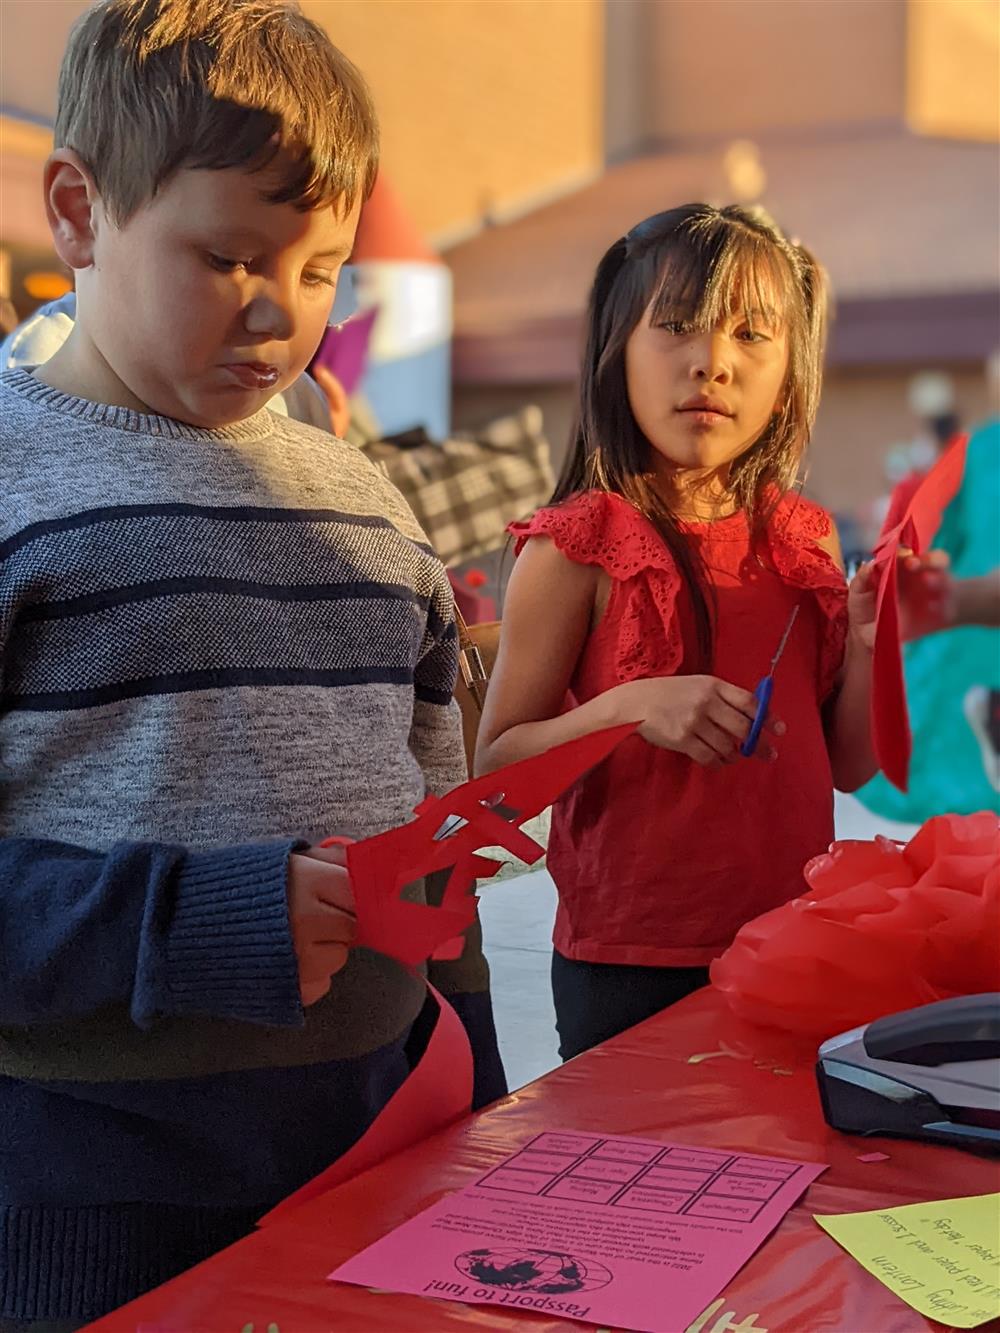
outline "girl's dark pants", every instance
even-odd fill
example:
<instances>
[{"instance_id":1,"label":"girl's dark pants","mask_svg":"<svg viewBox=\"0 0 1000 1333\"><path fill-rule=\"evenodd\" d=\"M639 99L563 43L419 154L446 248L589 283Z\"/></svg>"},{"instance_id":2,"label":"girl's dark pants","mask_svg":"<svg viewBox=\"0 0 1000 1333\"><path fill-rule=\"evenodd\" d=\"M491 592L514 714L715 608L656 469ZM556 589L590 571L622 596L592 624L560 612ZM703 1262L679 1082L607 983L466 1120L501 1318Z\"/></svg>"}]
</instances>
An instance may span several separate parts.
<instances>
[{"instance_id":1,"label":"girl's dark pants","mask_svg":"<svg viewBox=\"0 0 1000 1333\"><path fill-rule=\"evenodd\" d=\"M707 967L675 968L593 963L571 960L553 950L551 976L561 1059L566 1061L640 1022L706 985L709 979Z\"/></svg>"}]
</instances>

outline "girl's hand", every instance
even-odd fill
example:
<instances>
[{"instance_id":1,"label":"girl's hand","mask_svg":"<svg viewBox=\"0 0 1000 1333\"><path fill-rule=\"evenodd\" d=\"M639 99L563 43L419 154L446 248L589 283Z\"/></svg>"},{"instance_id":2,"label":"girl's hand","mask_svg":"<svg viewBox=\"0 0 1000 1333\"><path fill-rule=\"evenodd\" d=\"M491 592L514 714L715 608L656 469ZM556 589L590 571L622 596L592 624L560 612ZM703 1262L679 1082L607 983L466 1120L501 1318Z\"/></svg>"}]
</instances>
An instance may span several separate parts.
<instances>
[{"instance_id":1,"label":"girl's hand","mask_svg":"<svg viewBox=\"0 0 1000 1333\"><path fill-rule=\"evenodd\" d=\"M752 693L713 676L696 675L644 679L615 687L615 711L621 721L640 721L639 734L652 744L684 754L699 764L714 768L734 762L739 758L738 749L749 733L756 713L756 701ZM768 761L776 759L776 750L762 737L754 752L755 757ZM764 728L775 736L784 735L785 725L771 714Z\"/></svg>"},{"instance_id":2,"label":"girl's hand","mask_svg":"<svg viewBox=\"0 0 1000 1333\"><path fill-rule=\"evenodd\" d=\"M330 989L331 977L345 966L356 931L353 899L343 849L339 847L313 847L302 853L290 855L287 876L289 914L293 943L298 962L300 991L303 1006L307 1007L322 998Z\"/></svg>"},{"instance_id":3,"label":"girl's hand","mask_svg":"<svg viewBox=\"0 0 1000 1333\"><path fill-rule=\"evenodd\" d=\"M871 653L874 649L876 624L876 586L874 578L874 562L865 562L858 569L849 585L847 606L849 627L852 638Z\"/></svg>"}]
</instances>

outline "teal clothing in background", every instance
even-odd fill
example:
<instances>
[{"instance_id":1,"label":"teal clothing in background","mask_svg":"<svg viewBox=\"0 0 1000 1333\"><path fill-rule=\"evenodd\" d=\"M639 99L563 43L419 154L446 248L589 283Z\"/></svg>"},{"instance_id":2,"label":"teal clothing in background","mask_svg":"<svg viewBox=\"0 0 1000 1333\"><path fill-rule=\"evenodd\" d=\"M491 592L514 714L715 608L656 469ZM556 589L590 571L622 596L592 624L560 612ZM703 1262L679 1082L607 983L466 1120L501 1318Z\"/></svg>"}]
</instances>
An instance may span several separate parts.
<instances>
[{"instance_id":1,"label":"teal clothing in background","mask_svg":"<svg viewBox=\"0 0 1000 1333\"><path fill-rule=\"evenodd\" d=\"M904 670L913 742L908 793L901 793L880 774L855 794L869 810L895 821L918 823L941 813L966 814L998 807L998 796L986 775L980 745L965 716L962 702L972 686L1000 690L1000 629L965 627L937 633L903 646ZM1000 418L975 431L969 441L965 473L959 493L947 509L933 546L949 554L953 573L957 580L981 576L1000 566Z\"/></svg>"}]
</instances>

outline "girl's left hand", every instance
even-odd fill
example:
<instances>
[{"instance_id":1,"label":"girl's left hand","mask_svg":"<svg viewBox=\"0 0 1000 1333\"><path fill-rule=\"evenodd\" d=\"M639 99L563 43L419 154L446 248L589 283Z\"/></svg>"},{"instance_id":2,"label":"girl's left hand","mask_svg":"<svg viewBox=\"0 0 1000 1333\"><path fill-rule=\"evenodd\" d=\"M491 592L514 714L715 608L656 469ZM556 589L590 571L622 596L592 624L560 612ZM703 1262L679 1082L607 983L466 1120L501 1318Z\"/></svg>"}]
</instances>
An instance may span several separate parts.
<instances>
[{"instance_id":1,"label":"girl's left hand","mask_svg":"<svg viewBox=\"0 0 1000 1333\"><path fill-rule=\"evenodd\" d=\"M947 627L953 622L954 585L948 569L948 557L944 552L934 551L921 558L906 550L901 550L898 557L901 566L898 571L901 639L907 641ZM876 585L874 579L874 562L866 562L859 569L850 583L848 594L848 614L850 630L856 642L871 652L874 648L876 627Z\"/></svg>"},{"instance_id":2,"label":"girl's left hand","mask_svg":"<svg viewBox=\"0 0 1000 1333\"><path fill-rule=\"evenodd\" d=\"M874 651L876 624L876 584L874 578L874 562L865 562L859 568L850 583L848 591L848 619L851 636L862 646L869 651Z\"/></svg>"}]
</instances>

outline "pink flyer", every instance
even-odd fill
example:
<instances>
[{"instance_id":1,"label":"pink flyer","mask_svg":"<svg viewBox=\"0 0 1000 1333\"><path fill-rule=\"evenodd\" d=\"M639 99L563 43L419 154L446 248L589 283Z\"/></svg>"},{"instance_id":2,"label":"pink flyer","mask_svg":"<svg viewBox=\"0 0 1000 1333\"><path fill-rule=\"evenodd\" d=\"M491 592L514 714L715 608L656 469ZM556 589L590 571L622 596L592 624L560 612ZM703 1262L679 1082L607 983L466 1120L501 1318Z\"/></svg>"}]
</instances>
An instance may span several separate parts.
<instances>
[{"instance_id":1,"label":"pink flyer","mask_svg":"<svg viewBox=\"0 0 1000 1333\"><path fill-rule=\"evenodd\" d=\"M683 1333L756 1250L826 1165L635 1139L574 1132L547 1132L537 1136L470 1186L446 1198L353 1257L328 1276L332 1280L440 1299L526 1310L646 1333Z\"/></svg>"}]
</instances>

